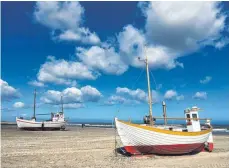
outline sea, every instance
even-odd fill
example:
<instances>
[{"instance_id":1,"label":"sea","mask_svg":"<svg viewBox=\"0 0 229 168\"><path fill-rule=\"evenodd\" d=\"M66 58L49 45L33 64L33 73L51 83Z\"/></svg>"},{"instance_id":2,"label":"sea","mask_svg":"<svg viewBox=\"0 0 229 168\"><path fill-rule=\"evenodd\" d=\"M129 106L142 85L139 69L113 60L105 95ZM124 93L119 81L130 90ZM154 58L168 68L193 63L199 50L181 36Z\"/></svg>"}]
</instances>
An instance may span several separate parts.
<instances>
[{"instance_id":1,"label":"sea","mask_svg":"<svg viewBox=\"0 0 229 168\"><path fill-rule=\"evenodd\" d=\"M107 120L101 119L81 119L77 118L75 119L71 119L67 120L67 125L72 127L77 126L82 126L82 124L87 127L95 127L110 128L114 128L114 120L112 119L105 119ZM213 127L213 134L222 135L229 135L229 121L215 120L211 122L211 124ZM178 125L185 126L185 125L184 121L168 121L168 124L171 125ZM141 124L143 124L143 120L131 120L132 123ZM15 120L13 122L13 120L11 121L2 121L2 125L6 125L3 123L9 123L15 125L16 125ZM161 120L159 120L155 122L158 125L163 125L163 121ZM38 119L37 119L37 121L43 121ZM128 121L130 120L125 120Z\"/></svg>"},{"instance_id":2,"label":"sea","mask_svg":"<svg viewBox=\"0 0 229 168\"><path fill-rule=\"evenodd\" d=\"M85 126L94 127L100 127L113 128L114 126L114 120L109 120L91 119L71 119L73 120L69 120L68 123L69 126L82 126L83 123ZM229 121L215 121L210 124L213 126L213 134L221 135L229 135ZM185 123L181 121L174 121L172 122L168 122L168 124L175 125L173 124L178 124L184 126L185 126ZM132 123L141 124L143 124L143 121L139 120L131 120ZM161 121L156 121L157 126L158 125L162 125L164 123Z\"/></svg>"}]
</instances>

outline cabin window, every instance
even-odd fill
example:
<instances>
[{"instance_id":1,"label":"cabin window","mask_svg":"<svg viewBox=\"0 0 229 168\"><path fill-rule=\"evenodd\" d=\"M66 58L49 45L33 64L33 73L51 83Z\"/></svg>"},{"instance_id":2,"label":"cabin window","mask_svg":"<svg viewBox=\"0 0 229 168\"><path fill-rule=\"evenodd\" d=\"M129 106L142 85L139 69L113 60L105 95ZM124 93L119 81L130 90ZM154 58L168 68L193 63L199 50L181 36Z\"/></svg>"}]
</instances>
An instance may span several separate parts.
<instances>
[{"instance_id":1,"label":"cabin window","mask_svg":"<svg viewBox=\"0 0 229 168\"><path fill-rule=\"evenodd\" d=\"M187 116L187 120L190 121L190 114L185 115Z\"/></svg>"},{"instance_id":2,"label":"cabin window","mask_svg":"<svg viewBox=\"0 0 229 168\"><path fill-rule=\"evenodd\" d=\"M195 120L197 120L197 114L192 114L192 118Z\"/></svg>"}]
</instances>

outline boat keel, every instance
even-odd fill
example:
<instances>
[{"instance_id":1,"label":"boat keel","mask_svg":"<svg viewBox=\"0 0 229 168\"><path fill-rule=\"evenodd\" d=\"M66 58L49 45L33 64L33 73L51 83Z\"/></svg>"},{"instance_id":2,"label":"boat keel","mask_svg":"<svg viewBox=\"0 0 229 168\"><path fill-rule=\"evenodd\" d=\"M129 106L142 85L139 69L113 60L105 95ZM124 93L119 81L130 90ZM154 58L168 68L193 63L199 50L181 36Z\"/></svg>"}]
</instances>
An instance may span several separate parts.
<instances>
[{"instance_id":1,"label":"boat keel","mask_svg":"<svg viewBox=\"0 0 229 168\"><path fill-rule=\"evenodd\" d=\"M192 153L197 153L201 152L204 148L205 145L201 143L197 143L195 144L183 144L165 145L160 145L142 146L126 146L124 147L126 151L127 152L132 155L150 154L172 155L176 155Z\"/></svg>"}]
</instances>

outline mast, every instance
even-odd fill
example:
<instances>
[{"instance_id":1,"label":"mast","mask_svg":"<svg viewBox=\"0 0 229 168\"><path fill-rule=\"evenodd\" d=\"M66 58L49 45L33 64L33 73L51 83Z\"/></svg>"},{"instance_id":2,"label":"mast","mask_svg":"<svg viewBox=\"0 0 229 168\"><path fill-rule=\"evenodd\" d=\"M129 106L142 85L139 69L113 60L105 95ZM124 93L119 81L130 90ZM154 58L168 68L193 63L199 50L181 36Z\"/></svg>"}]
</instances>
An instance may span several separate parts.
<instances>
[{"instance_id":1,"label":"mast","mask_svg":"<svg viewBox=\"0 0 229 168\"><path fill-rule=\"evenodd\" d=\"M145 58L146 67L147 77L148 91L148 97L149 111L150 121L150 125L153 125L153 121L152 108L152 98L150 84L149 70L148 63L148 58L146 53L146 60Z\"/></svg>"},{"instance_id":2,"label":"mast","mask_svg":"<svg viewBox=\"0 0 229 168\"><path fill-rule=\"evenodd\" d=\"M36 103L36 88L34 91L34 112L33 116L35 119L35 115Z\"/></svg>"},{"instance_id":3,"label":"mast","mask_svg":"<svg viewBox=\"0 0 229 168\"><path fill-rule=\"evenodd\" d=\"M63 96L61 96L61 104L62 112L64 112L63 103Z\"/></svg>"}]
</instances>

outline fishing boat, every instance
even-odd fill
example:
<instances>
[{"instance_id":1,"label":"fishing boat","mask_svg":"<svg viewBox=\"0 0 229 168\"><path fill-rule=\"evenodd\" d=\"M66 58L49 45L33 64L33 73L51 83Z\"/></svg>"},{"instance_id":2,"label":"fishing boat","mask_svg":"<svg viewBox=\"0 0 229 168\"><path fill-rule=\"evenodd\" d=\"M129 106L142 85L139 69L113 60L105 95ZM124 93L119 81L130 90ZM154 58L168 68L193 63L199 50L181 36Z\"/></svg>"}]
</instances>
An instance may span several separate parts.
<instances>
[{"instance_id":1,"label":"fishing boat","mask_svg":"<svg viewBox=\"0 0 229 168\"><path fill-rule=\"evenodd\" d=\"M55 113L51 113L51 118L50 120L42 121L37 121L36 118L35 110L36 108L36 91L35 89L34 96L34 109L33 118L32 116L31 120L27 120L22 117L16 117L16 120L17 126L19 129L34 130L64 130L66 126L66 122L64 117L63 104L62 98L61 96L62 110L63 111ZM47 115L45 114L39 114L42 115Z\"/></svg>"},{"instance_id":2,"label":"fishing boat","mask_svg":"<svg viewBox=\"0 0 229 168\"><path fill-rule=\"evenodd\" d=\"M164 121L164 125L155 125L155 119L162 119L159 117L153 117L152 112L152 97L150 87L150 83L148 63L147 56L144 61L146 65L147 80L148 86L148 97L149 111L149 115L144 118L145 124L136 124L120 120L117 118L115 118L115 126L117 130L119 136L126 152L127 153L132 155L143 154L163 154L167 155L180 154L197 153L206 149L209 151L213 151L213 146L212 127L209 119L203 119L199 118L199 108L195 106L191 108L184 111L185 118L167 118L166 113L165 102L163 102ZM180 127L172 125L167 125L167 121L168 119L186 120L186 127ZM202 128L200 124L200 120L206 120L206 122Z\"/></svg>"}]
</instances>

